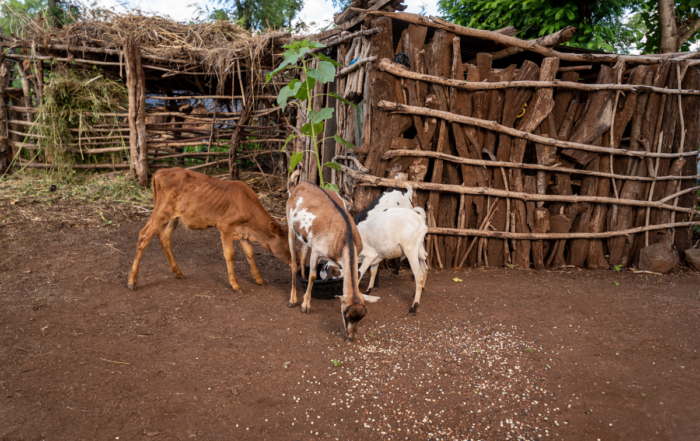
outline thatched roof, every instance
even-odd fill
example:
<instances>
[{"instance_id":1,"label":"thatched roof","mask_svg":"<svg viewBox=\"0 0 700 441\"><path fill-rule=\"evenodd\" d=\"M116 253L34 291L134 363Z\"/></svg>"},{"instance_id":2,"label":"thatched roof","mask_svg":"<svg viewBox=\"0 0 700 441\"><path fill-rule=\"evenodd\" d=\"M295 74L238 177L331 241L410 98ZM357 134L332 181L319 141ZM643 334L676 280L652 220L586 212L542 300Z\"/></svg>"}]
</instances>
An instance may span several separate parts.
<instances>
[{"instance_id":1,"label":"thatched roof","mask_svg":"<svg viewBox=\"0 0 700 441\"><path fill-rule=\"evenodd\" d=\"M172 83L172 87L181 89L184 82L190 84L185 88L194 90L201 85L196 77L204 77L206 83L222 94L227 77L234 73L238 62L245 73L250 67L254 71L273 66L272 52L278 53L281 46L290 35L272 31L252 33L227 20L205 23L183 24L161 16L149 14L137 10L126 14L118 14L108 11L79 17L77 21L62 28L50 28L46 21L24 20L18 33L25 38L7 38L3 45L12 48L25 48L24 53L96 61L122 63L123 49L128 38L140 43L143 63L148 79L152 81L160 77L165 85ZM102 64L104 70L121 76L121 65ZM185 71L189 78L183 80Z\"/></svg>"}]
</instances>

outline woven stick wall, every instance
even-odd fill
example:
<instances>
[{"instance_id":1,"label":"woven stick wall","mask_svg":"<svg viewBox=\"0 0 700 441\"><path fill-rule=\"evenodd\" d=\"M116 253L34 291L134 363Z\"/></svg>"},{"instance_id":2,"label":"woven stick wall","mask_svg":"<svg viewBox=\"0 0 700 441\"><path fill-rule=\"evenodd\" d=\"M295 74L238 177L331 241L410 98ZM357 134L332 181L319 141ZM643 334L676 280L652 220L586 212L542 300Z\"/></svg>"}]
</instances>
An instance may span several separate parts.
<instances>
[{"instance_id":1,"label":"woven stick wall","mask_svg":"<svg viewBox=\"0 0 700 441\"><path fill-rule=\"evenodd\" d=\"M264 72L271 70L281 59L281 46L289 41L290 34L268 33L255 36L227 22L197 25L183 25L160 17L135 14L88 18L61 29L50 28L41 16L22 24L22 38L2 37L2 46L9 49L1 61L0 92L5 109L0 109L0 130L7 135L0 143L0 174L7 166L49 168L56 166L53 156L47 153L47 142L37 129L45 121L40 110L49 75L53 72L76 70L90 78L107 77L123 83L129 94L112 112L83 112L80 118L100 120L88 130L80 127L70 127L71 141L62 143L60 150L70 156L69 169L130 169L142 185L148 184L148 169L180 165L198 171L211 167L229 167L231 177L237 176L237 163L251 159L257 168L274 171L285 169L286 156L279 151L289 132L281 113L274 105L278 91L287 83L264 83ZM12 80L22 87L13 87Z\"/></svg>"},{"instance_id":2,"label":"woven stick wall","mask_svg":"<svg viewBox=\"0 0 700 441\"><path fill-rule=\"evenodd\" d=\"M571 37L572 28L535 41L523 41L500 32L481 31L454 25L437 18L379 11L358 11L374 34L363 42L355 41L339 48L340 72L350 70L349 60L365 60L361 89L344 77L333 85L363 101L364 112L358 115L340 102L336 112L339 133L361 146L353 150L338 145L334 152L344 165L342 176L335 177L358 211L386 188L404 188L406 182L418 190L414 203L426 209L430 229L426 244L432 268L515 265L519 268L570 266L596 268L636 264L642 247L659 242L672 244L681 252L690 247L693 226L700 225L697 208L698 179L696 168L700 138L700 72L696 53L639 56L568 52L551 48ZM464 37L492 41L498 48L463 61L461 42ZM409 61L403 65L390 61L401 52ZM520 54L520 61L508 65L507 57ZM399 34L391 30L397 24L405 30ZM499 59L500 69L492 66Z\"/></svg>"}]
</instances>

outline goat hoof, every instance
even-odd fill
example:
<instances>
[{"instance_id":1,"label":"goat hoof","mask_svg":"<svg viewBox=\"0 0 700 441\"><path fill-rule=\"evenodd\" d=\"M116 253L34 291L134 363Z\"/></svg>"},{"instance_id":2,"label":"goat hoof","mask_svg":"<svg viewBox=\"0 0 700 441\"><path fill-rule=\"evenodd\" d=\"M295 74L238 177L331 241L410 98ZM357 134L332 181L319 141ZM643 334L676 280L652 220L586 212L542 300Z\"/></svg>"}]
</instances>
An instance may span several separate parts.
<instances>
[{"instance_id":1,"label":"goat hoof","mask_svg":"<svg viewBox=\"0 0 700 441\"><path fill-rule=\"evenodd\" d=\"M310 313L310 308L307 308L303 306L301 306L300 310L301 312L306 314Z\"/></svg>"},{"instance_id":2,"label":"goat hoof","mask_svg":"<svg viewBox=\"0 0 700 441\"><path fill-rule=\"evenodd\" d=\"M296 303L294 302L288 302L287 305L288 308L294 308L296 305Z\"/></svg>"},{"instance_id":3,"label":"goat hoof","mask_svg":"<svg viewBox=\"0 0 700 441\"><path fill-rule=\"evenodd\" d=\"M128 289L133 291L134 289L135 291L135 284L128 283L127 286Z\"/></svg>"},{"instance_id":4,"label":"goat hoof","mask_svg":"<svg viewBox=\"0 0 700 441\"><path fill-rule=\"evenodd\" d=\"M258 281L256 281L257 285L260 286L266 286L266 283L262 280Z\"/></svg>"},{"instance_id":5,"label":"goat hoof","mask_svg":"<svg viewBox=\"0 0 700 441\"><path fill-rule=\"evenodd\" d=\"M181 273L177 274L175 274L175 278L178 279L183 279L185 278L183 274Z\"/></svg>"},{"instance_id":6,"label":"goat hoof","mask_svg":"<svg viewBox=\"0 0 700 441\"><path fill-rule=\"evenodd\" d=\"M414 304L410 309L408 315L411 316L415 316L418 308L419 304Z\"/></svg>"},{"instance_id":7,"label":"goat hoof","mask_svg":"<svg viewBox=\"0 0 700 441\"><path fill-rule=\"evenodd\" d=\"M233 292L236 294L243 294L243 290L240 288L233 288Z\"/></svg>"}]
</instances>

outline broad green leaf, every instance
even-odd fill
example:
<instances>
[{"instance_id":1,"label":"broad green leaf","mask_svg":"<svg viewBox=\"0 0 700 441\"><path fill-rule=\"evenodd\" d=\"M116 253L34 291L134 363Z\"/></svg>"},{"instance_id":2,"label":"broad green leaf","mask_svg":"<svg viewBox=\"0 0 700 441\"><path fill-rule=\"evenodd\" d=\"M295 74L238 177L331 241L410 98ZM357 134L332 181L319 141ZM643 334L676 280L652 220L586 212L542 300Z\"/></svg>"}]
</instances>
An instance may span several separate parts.
<instances>
[{"instance_id":1,"label":"broad green leaf","mask_svg":"<svg viewBox=\"0 0 700 441\"><path fill-rule=\"evenodd\" d=\"M285 151L286 147L286 146L291 140L295 138L295 136L294 134L290 134L287 138L281 150L279 151Z\"/></svg>"},{"instance_id":2,"label":"broad green leaf","mask_svg":"<svg viewBox=\"0 0 700 441\"><path fill-rule=\"evenodd\" d=\"M330 92L329 95L334 98L344 103L345 104L350 105L357 110L357 106L341 96L335 92Z\"/></svg>"},{"instance_id":3,"label":"broad green leaf","mask_svg":"<svg viewBox=\"0 0 700 441\"><path fill-rule=\"evenodd\" d=\"M286 107L288 99L291 97L297 95L302 84L298 79L293 79L289 84L281 89L277 98L277 102L283 112Z\"/></svg>"},{"instance_id":4,"label":"broad green leaf","mask_svg":"<svg viewBox=\"0 0 700 441\"><path fill-rule=\"evenodd\" d=\"M326 120L332 118L333 113L334 109L329 107L322 109L318 111L313 110L309 112L308 117L313 124L317 124L318 122Z\"/></svg>"},{"instance_id":5,"label":"broad green leaf","mask_svg":"<svg viewBox=\"0 0 700 441\"><path fill-rule=\"evenodd\" d=\"M330 162L326 162L325 165L326 167L336 170L340 172L342 171L341 165L338 163L334 161Z\"/></svg>"},{"instance_id":6,"label":"broad green leaf","mask_svg":"<svg viewBox=\"0 0 700 441\"><path fill-rule=\"evenodd\" d=\"M316 80L312 78L308 78L305 82L301 82L301 86L297 93L296 92L295 98L299 99L303 101L307 99L310 95L309 91L313 91L315 84ZM307 90L307 82L308 80L308 86L309 90Z\"/></svg>"},{"instance_id":7,"label":"broad green leaf","mask_svg":"<svg viewBox=\"0 0 700 441\"><path fill-rule=\"evenodd\" d=\"M284 62L278 66L275 70L271 72L266 74L266 84L278 73L286 69L291 68Z\"/></svg>"},{"instance_id":8,"label":"broad green leaf","mask_svg":"<svg viewBox=\"0 0 700 441\"><path fill-rule=\"evenodd\" d=\"M309 69L307 73L308 77L314 78L323 84L325 84L334 80L336 71L335 66L331 63L327 61L319 61L319 67L316 69Z\"/></svg>"},{"instance_id":9,"label":"broad green leaf","mask_svg":"<svg viewBox=\"0 0 700 441\"><path fill-rule=\"evenodd\" d=\"M285 51L283 55L284 55L285 59L280 66L289 64L290 65L294 65L298 62L299 58L303 57L309 49L308 47L303 47L298 50L292 49Z\"/></svg>"},{"instance_id":10,"label":"broad green leaf","mask_svg":"<svg viewBox=\"0 0 700 441\"><path fill-rule=\"evenodd\" d=\"M338 142L344 145L348 148L352 148L350 149L356 148L356 146L348 141L347 141L338 135L337 134L333 136L337 143Z\"/></svg>"},{"instance_id":11,"label":"broad green leaf","mask_svg":"<svg viewBox=\"0 0 700 441\"><path fill-rule=\"evenodd\" d=\"M325 189L330 190L337 192L339 192L339 188L337 185L330 183L325 183L324 186Z\"/></svg>"},{"instance_id":12,"label":"broad green leaf","mask_svg":"<svg viewBox=\"0 0 700 441\"><path fill-rule=\"evenodd\" d=\"M319 53L318 56L319 59L325 61L332 63L335 66L341 66L341 64L324 55Z\"/></svg>"},{"instance_id":13,"label":"broad green leaf","mask_svg":"<svg viewBox=\"0 0 700 441\"><path fill-rule=\"evenodd\" d=\"M324 126L324 122L322 121L318 123L313 125L313 127L311 123L307 123L303 126L301 130L304 135L308 136L317 136L323 133ZM312 126L315 133L315 135L312 132Z\"/></svg>"},{"instance_id":14,"label":"broad green leaf","mask_svg":"<svg viewBox=\"0 0 700 441\"><path fill-rule=\"evenodd\" d=\"M313 49L320 48L325 48L326 46L316 41L309 41L308 46L308 47Z\"/></svg>"},{"instance_id":15,"label":"broad green leaf","mask_svg":"<svg viewBox=\"0 0 700 441\"><path fill-rule=\"evenodd\" d=\"M290 159L289 168L288 172L291 173L294 169L303 159L303 152L296 152L291 155Z\"/></svg>"}]
</instances>

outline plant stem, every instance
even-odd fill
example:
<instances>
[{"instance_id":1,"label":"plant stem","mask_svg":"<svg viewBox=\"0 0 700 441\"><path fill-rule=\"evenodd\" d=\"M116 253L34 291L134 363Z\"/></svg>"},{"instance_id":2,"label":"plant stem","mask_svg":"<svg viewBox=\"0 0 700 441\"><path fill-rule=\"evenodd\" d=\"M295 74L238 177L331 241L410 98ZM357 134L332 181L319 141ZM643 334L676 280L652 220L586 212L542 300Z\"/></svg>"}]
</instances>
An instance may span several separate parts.
<instances>
[{"instance_id":1,"label":"plant stem","mask_svg":"<svg viewBox=\"0 0 700 441\"><path fill-rule=\"evenodd\" d=\"M316 157L317 166L319 177L320 186L323 190L325 186L323 179L320 161L318 148L317 135L315 131L315 124L309 120L311 125L311 129L312 139L314 145L314 149ZM304 72L307 92L307 119L309 114L312 110L312 99L314 98L309 87L308 77L306 65L306 61L303 59L302 64Z\"/></svg>"}]
</instances>

